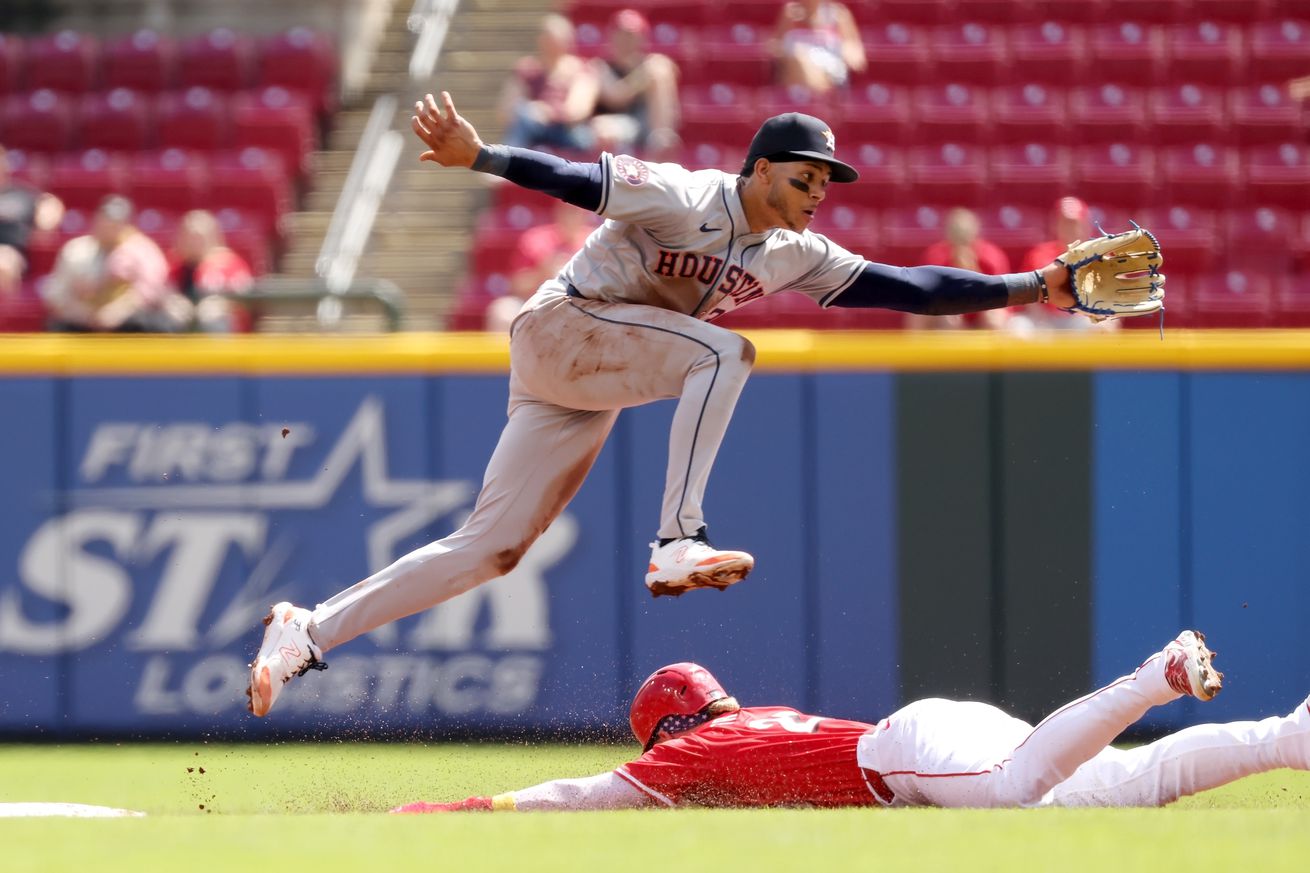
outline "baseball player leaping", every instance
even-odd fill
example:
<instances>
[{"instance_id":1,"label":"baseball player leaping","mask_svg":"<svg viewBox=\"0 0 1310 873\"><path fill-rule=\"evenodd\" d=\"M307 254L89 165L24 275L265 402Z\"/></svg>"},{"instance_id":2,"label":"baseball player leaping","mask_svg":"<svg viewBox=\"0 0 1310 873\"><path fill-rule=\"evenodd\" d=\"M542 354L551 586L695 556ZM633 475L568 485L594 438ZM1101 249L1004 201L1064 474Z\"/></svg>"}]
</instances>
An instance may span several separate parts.
<instances>
[{"instance_id":1,"label":"baseball player leaping","mask_svg":"<svg viewBox=\"0 0 1310 873\"><path fill-rule=\"evenodd\" d=\"M411 803L392 812L591 810L693 805L715 807L846 806L1029 807L1054 806L1156 806L1254 774L1281 768L1310 769L1310 699L1283 718L1194 726L1137 749L1119 750L1107 745L1151 708L1187 695L1206 701L1221 689L1222 675L1214 670L1202 634L1186 630L1132 673L1055 711L1035 728L984 703L929 699L913 702L876 725L805 714L786 707L740 707L704 668L684 662L659 669L642 684L630 706L631 729L645 753L612 771L591 777L557 780L491 797L481 796L448 803Z\"/></svg>"},{"instance_id":2,"label":"baseball player leaping","mask_svg":"<svg viewBox=\"0 0 1310 873\"><path fill-rule=\"evenodd\" d=\"M1159 310L1162 295L1158 245L1141 230L1082 244L1038 272L993 276L940 267L898 268L870 262L807 230L831 182L853 182L857 171L835 158L835 135L820 119L792 112L768 119L756 133L740 175L603 154L594 164L575 163L536 151L484 144L444 91L440 108L431 95L417 105L411 126L427 148L419 160L488 173L596 212L607 219L563 269L524 304L512 327L509 418L485 473L483 488L466 523L450 536L419 549L311 610L282 603L275 605L250 676L250 709L258 717L267 714L286 681L320 665L323 653L379 626L418 612L508 572L576 494L621 409L667 398L678 398L671 430L664 499L645 583L655 596L733 585L750 573L755 560L746 552L715 549L707 540L702 500L711 467L755 356L747 339L711 323L716 317L769 294L795 290L826 306L877 307L926 314L953 314L1046 301L1102 319Z\"/></svg>"}]
</instances>

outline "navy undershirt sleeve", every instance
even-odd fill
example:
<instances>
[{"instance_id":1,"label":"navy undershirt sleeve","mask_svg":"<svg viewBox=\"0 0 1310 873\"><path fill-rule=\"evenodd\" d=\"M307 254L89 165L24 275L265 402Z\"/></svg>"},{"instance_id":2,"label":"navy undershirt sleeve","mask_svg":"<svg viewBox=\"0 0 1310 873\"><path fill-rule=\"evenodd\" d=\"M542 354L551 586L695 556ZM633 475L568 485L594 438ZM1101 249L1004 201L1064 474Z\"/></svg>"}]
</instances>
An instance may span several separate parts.
<instances>
[{"instance_id":1,"label":"navy undershirt sleeve","mask_svg":"<svg viewBox=\"0 0 1310 873\"><path fill-rule=\"evenodd\" d=\"M603 188L602 171L599 163L580 163L565 160L554 155L525 148L492 145L483 147L472 166L474 170L500 176L522 187L542 192L576 206L595 212L600 206Z\"/></svg>"},{"instance_id":2,"label":"navy undershirt sleeve","mask_svg":"<svg viewBox=\"0 0 1310 873\"><path fill-rule=\"evenodd\" d=\"M849 285L826 305L854 308L883 308L905 312L932 315L962 314L1006 307L1020 301L1011 298L1027 289L1036 287L1036 279L1033 273L992 276L959 269L934 266L900 267L868 262Z\"/></svg>"}]
</instances>

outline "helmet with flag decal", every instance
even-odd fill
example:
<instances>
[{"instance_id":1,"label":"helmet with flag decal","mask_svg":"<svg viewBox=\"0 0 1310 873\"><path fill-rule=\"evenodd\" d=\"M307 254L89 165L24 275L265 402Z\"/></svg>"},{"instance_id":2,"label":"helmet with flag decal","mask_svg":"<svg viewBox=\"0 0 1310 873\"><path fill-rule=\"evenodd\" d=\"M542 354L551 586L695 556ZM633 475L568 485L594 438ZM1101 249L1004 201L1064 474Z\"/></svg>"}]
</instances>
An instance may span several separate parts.
<instances>
[{"instance_id":1,"label":"helmet with flag decal","mask_svg":"<svg viewBox=\"0 0 1310 873\"><path fill-rule=\"evenodd\" d=\"M633 699L630 711L630 724L635 738L648 750L660 739L694 728L714 716L739 709L737 702L727 694L711 673L702 666L690 662L681 662L657 669L642 683Z\"/></svg>"}]
</instances>

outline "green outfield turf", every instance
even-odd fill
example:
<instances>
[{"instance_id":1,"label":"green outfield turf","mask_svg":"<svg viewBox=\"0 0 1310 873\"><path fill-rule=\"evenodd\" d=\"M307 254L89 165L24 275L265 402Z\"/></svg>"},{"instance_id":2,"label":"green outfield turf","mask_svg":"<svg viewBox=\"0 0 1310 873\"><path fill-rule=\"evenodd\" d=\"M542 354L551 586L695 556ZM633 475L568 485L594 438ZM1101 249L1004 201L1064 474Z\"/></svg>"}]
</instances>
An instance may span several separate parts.
<instances>
[{"instance_id":1,"label":"green outfield turf","mask_svg":"<svg viewBox=\"0 0 1310 873\"><path fill-rule=\"evenodd\" d=\"M861 810L669 811L575 814L495 814L394 817L383 814L390 805L417 799L452 799L515 788L553 777L597 773L622 761L634 749L614 746L440 745L287 743L263 745L164 745L0 746L0 802L60 801L146 810L148 818L128 820L0 819L0 871L87 871L91 873L230 870L246 873L354 871L567 871L812 870L1109 871L1213 870L1257 873L1310 870L1310 774L1279 771L1183 801L1165 810L1039 810L1033 811Z\"/></svg>"}]
</instances>

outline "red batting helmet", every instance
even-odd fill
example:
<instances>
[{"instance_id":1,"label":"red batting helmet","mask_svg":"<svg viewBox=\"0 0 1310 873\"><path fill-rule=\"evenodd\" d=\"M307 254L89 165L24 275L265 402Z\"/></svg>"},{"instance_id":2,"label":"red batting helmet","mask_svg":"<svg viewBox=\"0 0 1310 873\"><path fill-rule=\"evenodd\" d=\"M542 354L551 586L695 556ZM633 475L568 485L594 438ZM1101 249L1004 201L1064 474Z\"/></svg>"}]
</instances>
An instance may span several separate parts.
<instances>
[{"instance_id":1,"label":"red batting helmet","mask_svg":"<svg viewBox=\"0 0 1310 873\"><path fill-rule=\"evenodd\" d=\"M669 715L692 716L700 712L713 702L729 696L708 670L694 663L682 662L659 668L642 683L633 699L630 711L630 723L634 736L647 750L653 745L661 721Z\"/></svg>"}]
</instances>

